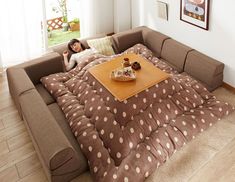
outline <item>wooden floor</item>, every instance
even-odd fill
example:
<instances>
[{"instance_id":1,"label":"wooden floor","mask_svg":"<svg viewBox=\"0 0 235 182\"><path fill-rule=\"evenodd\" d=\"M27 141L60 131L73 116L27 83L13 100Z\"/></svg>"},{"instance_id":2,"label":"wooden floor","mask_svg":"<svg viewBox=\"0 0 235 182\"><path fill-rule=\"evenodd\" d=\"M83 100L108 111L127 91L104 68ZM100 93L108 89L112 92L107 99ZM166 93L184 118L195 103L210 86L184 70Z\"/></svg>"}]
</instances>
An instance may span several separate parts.
<instances>
[{"instance_id":1,"label":"wooden floor","mask_svg":"<svg viewBox=\"0 0 235 182\"><path fill-rule=\"evenodd\" d=\"M47 182L47 180L40 163L30 138L27 132L23 122L20 118L9 93L7 83L6 76L0 76L0 182L13 182L17 181L22 182Z\"/></svg>"},{"instance_id":2,"label":"wooden floor","mask_svg":"<svg viewBox=\"0 0 235 182\"><path fill-rule=\"evenodd\" d=\"M8 91L6 76L0 76L0 182L12 182L16 181L25 182L46 182L47 180L30 139L23 122L20 118ZM216 181L235 181L235 115L233 114L225 123L221 122L221 125L224 126L223 139L219 138L212 138L215 142L213 140L213 146L209 149L214 152L211 157L207 157L208 161L202 165L197 165L197 168L193 168L193 165L188 162L181 168L182 172L177 173L186 175L186 170L190 173L189 177L183 179L181 175L176 179L175 171L179 171L180 169L176 167L169 166L168 163L160 170L171 171L169 174L159 173L165 175L161 177L159 174L152 175L152 182L161 181L169 182L174 181L201 181L205 182ZM216 95L222 95L222 98L235 104L235 94L231 93L229 94L223 87L215 92ZM224 145L217 152L216 148L218 143L223 143ZM185 149L180 151L181 153L188 152L182 155L190 155L192 154ZM198 158L207 158L202 153L198 152ZM170 160L178 161L177 155ZM195 139L191 144L198 142ZM183 171L184 167L188 169ZM210 135L210 131L208 131L208 135ZM217 133L221 135L221 131ZM199 146L196 143L195 146Z\"/></svg>"}]
</instances>

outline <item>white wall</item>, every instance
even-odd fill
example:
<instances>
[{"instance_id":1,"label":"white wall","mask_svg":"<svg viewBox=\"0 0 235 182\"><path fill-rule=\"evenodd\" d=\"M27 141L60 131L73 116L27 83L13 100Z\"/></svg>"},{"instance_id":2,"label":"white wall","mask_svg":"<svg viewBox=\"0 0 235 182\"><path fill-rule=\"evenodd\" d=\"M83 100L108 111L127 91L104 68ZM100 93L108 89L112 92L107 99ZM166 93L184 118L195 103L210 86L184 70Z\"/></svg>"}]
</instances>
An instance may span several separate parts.
<instances>
[{"instance_id":1,"label":"white wall","mask_svg":"<svg viewBox=\"0 0 235 182\"><path fill-rule=\"evenodd\" d=\"M113 0L80 0L80 7L81 15L80 19L81 29L81 37L84 38L96 35L96 34L107 33L111 33L114 31L113 28L113 15L114 17L113 8Z\"/></svg>"},{"instance_id":2,"label":"white wall","mask_svg":"<svg viewBox=\"0 0 235 182\"><path fill-rule=\"evenodd\" d=\"M96 9L97 13L97 21L99 22L96 28L97 29L97 33L110 33L114 32L114 26L113 28L114 22L114 4L113 0L95 0L97 1L97 5Z\"/></svg>"},{"instance_id":3,"label":"white wall","mask_svg":"<svg viewBox=\"0 0 235 182\"><path fill-rule=\"evenodd\" d=\"M122 31L127 30L131 28L131 0L114 0L114 32L116 33Z\"/></svg>"},{"instance_id":4,"label":"white wall","mask_svg":"<svg viewBox=\"0 0 235 182\"><path fill-rule=\"evenodd\" d=\"M157 5L156 0L132 0L132 28L140 25L144 25L148 26L173 38L207 55L224 63L225 64L224 77L224 81L229 84L235 87L235 20L234 22L235 14L234 8L235 6L235 0L226 0L222 1L218 0L210 0L209 32L186 23L180 20L180 1L170 0L160 0L168 3L169 7L169 16L168 21L163 20L157 17Z\"/></svg>"}]
</instances>

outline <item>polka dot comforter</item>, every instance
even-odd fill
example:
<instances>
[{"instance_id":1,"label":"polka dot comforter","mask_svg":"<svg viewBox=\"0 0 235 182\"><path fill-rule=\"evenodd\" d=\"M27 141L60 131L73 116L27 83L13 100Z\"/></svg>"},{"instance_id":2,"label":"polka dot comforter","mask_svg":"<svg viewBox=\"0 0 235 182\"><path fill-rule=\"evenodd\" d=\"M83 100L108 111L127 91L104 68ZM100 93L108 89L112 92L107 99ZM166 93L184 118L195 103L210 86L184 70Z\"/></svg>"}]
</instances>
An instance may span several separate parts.
<instances>
[{"instance_id":1,"label":"polka dot comforter","mask_svg":"<svg viewBox=\"0 0 235 182\"><path fill-rule=\"evenodd\" d=\"M224 116L229 114L235 109L229 104L218 100L203 86L194 79L187 75L180 74L164 62L154 57L151 51L141 44L137 44L123 53L134 53L139 54L151 62L157 67L167 72L171 75L168 79L122 102L120 102L109 93L88 71L89 67L108 61L111 57L99 55L92 55L83 60L70 72L53 74L42 78L41 81L45 87L56 99L59 105L64 113L75 136L83 152L87 158L91 173L95 181L109 182L114 181L122 182L143 181L155 170L165 162L174 153L198 134L214 124Z\"/></svg>"}]
</instances>

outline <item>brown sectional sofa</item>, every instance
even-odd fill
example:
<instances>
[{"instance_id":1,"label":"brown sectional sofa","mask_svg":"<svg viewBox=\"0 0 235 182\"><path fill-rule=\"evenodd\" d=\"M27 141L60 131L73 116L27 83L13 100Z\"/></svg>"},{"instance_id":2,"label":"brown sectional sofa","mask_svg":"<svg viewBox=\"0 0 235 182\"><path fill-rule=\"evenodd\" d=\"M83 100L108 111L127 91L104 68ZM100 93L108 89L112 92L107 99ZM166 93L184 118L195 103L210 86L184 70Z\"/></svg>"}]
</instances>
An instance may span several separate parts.
<instances>
[{"instance_id":1,"label":"brown sectional sofa","mask_svg":"<svg viewBox=\"0 0 235 182\"><path fill-rule=\"evenodd\" d=\"M58 182L63 181L68 181L83 174L88 171L87 159L84 157L76 140L72 133L64 115L52 96L44 88L40 82L40 78L47 75L58 72L62 72L64 68L61 55L63 50L66 49L66 44L54 47L54 52L48 54L44 56L16 66L7 69L7 73L10 92L21 116L24 120L30 134L36 150L47 175L49 180ZM134 29L116 34L112 36L114 50L117 54L121 52L137 43L141 43L145 45L154 52L155 56L165 61L180 72L184 72L192 76L203 83L211 92L222 84L224 64L206 56L193 49L174 40L167 36L146 27L139 27ZM88 47L86 40L81 40L85 47Z\"/></svg>"}]
</instances>

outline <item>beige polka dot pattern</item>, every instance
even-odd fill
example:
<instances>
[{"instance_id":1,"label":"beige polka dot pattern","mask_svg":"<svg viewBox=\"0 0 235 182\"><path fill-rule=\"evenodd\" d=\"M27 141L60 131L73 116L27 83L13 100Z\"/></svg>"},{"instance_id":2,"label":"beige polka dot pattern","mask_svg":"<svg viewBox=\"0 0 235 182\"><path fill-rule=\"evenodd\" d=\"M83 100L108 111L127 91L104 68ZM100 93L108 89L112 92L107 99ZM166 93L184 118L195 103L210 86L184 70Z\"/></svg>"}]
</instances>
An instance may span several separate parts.
<instances>
[{"instance_id":1,"label":"beige polka dot pattern","mask_svg":"<svg viewBox=\"0 0 235 182\"><path fill-rule=\"evenodd\" d=\"M179 74L172 68L164 62L153 56L152 52L142 45L138 44L126 51L126 53L136 53L141 55L157 67L169 73L171 77L164 81L134 96L123 102L120 102L116 99L89 73L88 69L93 66L107 61L112 58L100 55L93 55L88 57L79 63L77 67L66 73L59 73L50 75L41 79L45 87L54 97L64 113L71 128L83 152L89 161L90 171L96 181L108 182L113 181L121 182L142 181L149 176L152 172L166 161L174 152L178 150L185 144L195 137L198 133L203 132L209 127L214 125L216 121L226 115L230 114L233 109L231 105L218 100L199 83L188 75L183 75Z\"/></svg>"}]
</instances>

